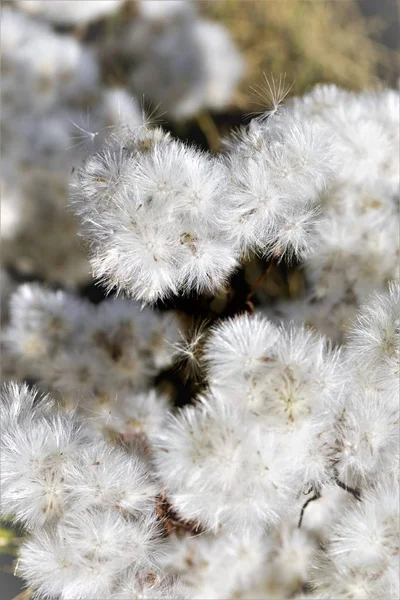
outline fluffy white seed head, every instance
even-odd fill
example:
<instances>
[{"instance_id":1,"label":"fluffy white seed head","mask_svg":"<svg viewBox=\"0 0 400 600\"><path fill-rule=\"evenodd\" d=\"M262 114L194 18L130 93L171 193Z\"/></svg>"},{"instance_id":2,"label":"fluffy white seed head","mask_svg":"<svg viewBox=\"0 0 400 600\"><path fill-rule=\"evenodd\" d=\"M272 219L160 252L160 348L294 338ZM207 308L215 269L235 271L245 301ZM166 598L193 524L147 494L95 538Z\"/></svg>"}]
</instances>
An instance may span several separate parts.
<instances>
[{"instance_id":1,"label":"fluffy white seed head","mask_svg":"<svg viewBox=\"0 0 400 600\"><path fill-rule=\"evenodd\" d=\"M337 523L333 525L330 543L326 546L326 552L314 571L315 584L318 598L329 598L339 593L342 598L356 598L397 597L399 590L399 564L398 560L399 550L398 540L399 530L399 497L398 486L384 484L367 493L361 503L353 503L343 514Z\"/></svg>"},{"instance_id":2,"label":"fluffy white seed head","mask_svg":"<svg viewBox=\"0 0 400 600\"><path fill-rule=\"evenodd\" d=\"M225 181L225 169L221 163L171 138L158 129L150 130L144 128L130 132L124 140L112 139L100 155L93 157L80 172L76 186L77 193L73 203L82 221L84 234L90 244L94 271L97 276L104 279L110 288L115 287L144 302L154 301L181 290L214 291L221 286L236 264L236 254L221 232L223 216L220 201Z\"/></svg>"},{"instance_id":3,"label":"fluffy white seed head","mask_svg":"<svg viewBox=\"0 0 400 600\"><path fill-rule=\"evenodd\" d=\"M338 354L332 351L324 338L314 335L303 328L291 326L286 329L277 327L261 315L250 316L244 315L221 323L215 328L206 344L204 353L210 384L221 392L226 402L238 408L246 408L270 426L299 426L303 421L321 412L332 395L341 387L335 370L338 364Z\"/></svg>"},{"instance_id":4,"label":"fluffy white seed head","mask_svg":"<svg viewBox=\"0 0 400 600\"><path fill-rule=\"evenodd\" d=\"M230 208L230 219L228 225L230 232L243 252L252 250L265 255L272 253L278 257L285 255L301 257L309 250L317 200L325 189L336 164L335 151L324 136L320 127L311 120L298 120L290 110L283 110L280 114L267 120L253 120L247 128L240 131L229 143L228 162L232 175L228 191L227 204Z\"/></svg>"},{"instance_id":5,"label":"fluffy white seed head","mask_svg":"<svg viewBox=\"0 0 400 600\"><path fill-rule=\"evenodd\" d=\"M381 396L375 392L352 389L346 398L346 402L337 415L335 435L334 458L335 466L342 480L354 486L363 488L387 477L397 469L398 443L398 412L386 404Z\"/></svg>"},{"instance_id":6,"label":"fluffy white seed head","mask_svg":"<svg viewBox=\"0 0 400 600\"><path fill-rule=\"evenodd\" d=\"M371 386L384 394L388 403L392 399L394 409L398 408L398 399L400 380L400 287L398 283L393 282L390 286L388 293L384 294L376 294L370 298L361 311L350 334L348 353L351 362L358 378L365 386Z\"/></svg>"},{"instance_id":7,"label":"fluffy white seed head","mask_svg":"<svg viewBox=\"0 0 400 600\"><path fill-rule=\"evenodd\" d=\"M290 460L279 436L262 426L246 422L244 412L235 410L223 403L216 396L201 400L195 407L187 407L176 417L171 417L170 423L160 435L157 445L156 461L160 477L167 486L169 497L174 507L184 519L198 521L208 529L217 530L221 526L233 531L264 528L278 521L282 515L290 511L301 470L301 459Z\"/></svg>"},{"instance_id":8,"label":"fluffy white seed head","mask_svg":"<svg viewBox=\"0 0 400 600\"><path fill-rule=\"evenodd\" d=\"M104 508L111 509L138 517L142 515L150 514L155 508L155 498L159 491L159 487L156 482L151 476L145 461L139 456L131 456L121 449L113 447L100 441L83 449L77 458L67 471L65 477L65 484L68 496L76 509L82 510L92 508L99 509Z\"/></svg>"},{"instance_id":9,"label":"fluffy white seed head","mask_svg":"<svg viewBox=\"0 0 400 600\"><path fill-rule=\"evenodd\" d=\"M2 433L1 448L1 470L2 492L1 511L4 516L10 515L18 521L30 528L42 527L46 522L53 521L60 517L68 507L69 503L64 482L66 471L87 439L87 435L72 418L62 415L48 417L40 417L28 423L11 423L6 431Z\"/></svg>"}]
</instances>

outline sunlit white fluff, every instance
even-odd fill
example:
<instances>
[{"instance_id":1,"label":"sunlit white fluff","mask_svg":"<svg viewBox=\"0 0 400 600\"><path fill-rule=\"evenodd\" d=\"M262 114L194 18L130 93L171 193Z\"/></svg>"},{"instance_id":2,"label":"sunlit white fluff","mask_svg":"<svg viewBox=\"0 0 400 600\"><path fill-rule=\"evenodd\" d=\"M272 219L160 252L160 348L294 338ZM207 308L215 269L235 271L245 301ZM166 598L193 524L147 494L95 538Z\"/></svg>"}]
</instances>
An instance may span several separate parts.
<instances>
[{"instance_id":1,"label":"sunlit white fluff","mask_svg":"<svg viewBox=\"0 0 400 600\"><path fill-rule=\"evenodd\" d=\"M267 120L253 120L247 128L240 131L229 143L227 156L233 176L229 186L227 202L232 216L229 222L230 232L236 239L243 251L255 250L265 255L272 251L279 257L286 253L301 256L308 249L311 238L309 231L315 218L313 210L320 195L324 191L336 165L335 149L324 137L321 128L311 120L298 120L290 110L285 110Z\"/></svg>"},{"instance_id":2,"label":"sunlit white fluff","mask_svg":"<svg viewBox=\"0 0 400 600\"><path fill-rule=\"evenodd\" d=\"M399 528L399 499L397 486L384 485L377 487L365 496L362 503L356 503L347 509L332 529L331 542L327 545L325 556L321 556L321 560L314 572L314 578L318 598L331 598L333 593L345 598L356 598L397 597L399 590L398 538Z\"/></svg>"},{"instance_id":3,"label":"sunlit white fluff","mask_svg":"<svg viewBox=\"0 0 400 600\"><path fill-rule=\"evenodd\" d=\"M360 312L350 333L349 346L349 358L358 376L365 385L370 385L385 394L388 402L393 402L393 407L397 409L398 405L400 362L400 285L394 281L390 286L388 294L376 294L369 299Z\"/></svg>"},{"instance_id":4,"label":"sunlit white fluff","mask_svg":"<svg viewBox=\"0 0 400 600\"><path fill-rule=\"evenodd\" d=\"M111 139L103 152L89 161L79 173L73 204L82 221L83 233L91 245L92 264L95 274L106 281L108 285L127 292L135 298L148 303L180 291L216 291L224 282L237 264L235 250L226 240L222 226L224 214L220 199L225 183L225 169L221 163L171 138L157 129L152 131L142 129L129 133L125 141Z\"/></svg>"},{"instance_id":5,"label":"sunlit white fluff","mask_svg":"<svg viewBox=\"0 0 400 600\"><path fill-rule=\"evenodd\" d=\"M161 528L156 515L156 496L159 492L159 486L151 473L149 459L138 451L113 447L107 444L72 415L49 414L50 404L47 398L40 400L24 386L9 385L4 388L2 396L2 424L8 424L1 438L1 483L2 493L1 514L25 526L30 535L21 550L18 568L30 587L40 596L84 600L90 597L109 598L121 582L126 570L159 571L158 562L162 547ZM25 413L30 406L30 419ZM20 404L26 399L26 407Z\"/></svg>"},{"instance_id":6,"label":"sunlit white fluff","mask_svg":"<svg viewBox=\"0 0 400 600\"><path fill-rule=\"evenodd\" d=\"M355 93L332 86L318 86L302 98L296 98L289 102L296 118L302 120L312 120L336 149L336 167L321 199L319 217L315 224L311 251L304 264L306 284L306 296L293 307L286 302L278 302L279 318L303 320L338 342L346 340L358 309L372 292L386 293L389 282L399 278L400 235L399 206L399 91L388 89Z\"/></svg>"},{"instance_id":7,"label":"sunlit white fluff","mask_svg":"<svg viewBox=\"0 0 400 600\"><path fill-rule=\"evenodd\" d=\"M353 388L347 397L344 405L337 416L337 421L335 437L335 445L336 467L342 479L352 485L364 487L381 479L387 478L390 473L394 472L397 466L398 442L398 412L386 405L383 399L376 393L368 391L361 392Z\"/></svg>"},{"instance_id":8,"label":"sunlit white fluff","mask_svg":"<svg viewBox=\"0 0 400 600\"><path fill-rule=\"evenodd\" d=\"M131 456L123 450L100 441L83 449L66 473L65 480L66 493L77 510L92 508L99 509L104 508L113 509L124 514L129 514L138 517L151 513L155 506L155 498L159 491L157 483L149 474L147 465L141 457Z\"/></svg>"},{"instance_id":9,"label":"sunlit white fluff","mask_svg":"<svg viewBox=\"0 0 400 600\"><path fill-rule=\"evenodd\" d=\"M159 474L169 491L169 496L174 506L183 519L198 521L208 529L215 530L222 526L232 531L264 528L278 521L283 515L291 510L301 468L301 457L290 461L281 439L272 431L260 425L253 426L245 420L245 414L218 401L218 397L210 397L199 402L196 407L187 407L176 417L171 417L170 422L160 435L157 444L156 460Z\"/></svg>"},{"instance_id":10,"label":"sunlit white fluff","mask_svg":"<svg viewBox=\"0 0 400 600\"><path fill-rule=\"evenodd\" d=\"M11 423L6 431L2 432L1 449L1 472L2 494L1 511L4 516L11 515L18 521L30 528L41 527L47 522L56 520L69 508L69 504L64 484L65 474L70 464L76 460L78 452L87 440L87 435L74 420L67 416L58 415L50 417L43 416L28 423Z\"/></svg>"},{"instance_id":11,"label":"sunlit white fluff","mask_svg":"<svg viewBox=\"0 0 400 600\"><path fill-rule=\"evenodd\" d=\"M1 415L1 421L4 431L7 431L9 427L28 425L39 416L50 413L54 405L53 401L47 396L40 396L37 389L31 390L27 384L18 385L16 382L11 382L2 386L1 395L1 404L2 408Z\"/></svg>"},{"instance_id":12,"label":"sunlit white fluff","mask_svg":"<svg viewBox=\"0 0 400 600\"><path fill-rule=\"evenodd\" d=\"M265 535L233 534L218 533L217 535L209 534L203 534L196 536L187 535L181 536L173 535L169 541L168 552L162 560L163 567L166 571L179 579L188 591L190 597L223 599L235 595L240 591L249 589L254 580L263 569L267 560L268 544ZM230 574L229 579L225 576L228 571Z\"/></svg>"},{"instance_id":13,"label":"sunlit white fluff","mask_svg":"<svg viewBox=\"0 0 400 600\"><path fill-rule=\"evenodd\" d=\"M205 347L205 358L211 383L223 393L224 401L238 408L247 408L270 425L280 426L293 424L297 426L310 417L321 414L333 393L338 393L341 385L336 373L338 354L332 351L324 338L316 336L300 327L279 328L263 317L257 316L242 316L222 323L214 329Z\"/></svg>"}]
</instances>

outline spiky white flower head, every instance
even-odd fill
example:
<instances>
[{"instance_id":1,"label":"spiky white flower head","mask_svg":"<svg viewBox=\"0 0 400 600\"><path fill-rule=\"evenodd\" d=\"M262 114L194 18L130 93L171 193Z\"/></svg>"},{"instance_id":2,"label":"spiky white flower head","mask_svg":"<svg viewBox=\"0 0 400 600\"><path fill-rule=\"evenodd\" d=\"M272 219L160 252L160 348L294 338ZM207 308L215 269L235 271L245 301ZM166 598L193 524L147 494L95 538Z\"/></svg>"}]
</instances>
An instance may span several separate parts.
<instances>
[{"instance_id":1,"label":"spiky white flower head","mask_svg":"<svg viewBox=\"0 0 400 600\"><path fill-rule=\"evenodd\" d=\"M149 515L155 509L155 498L159 491L159 487L153 478L149 475L148 466L141 456L131 456L121 449L110 446L104 442L100 441L82 449L79 456L66 472L64 481L67 493L76 510L91 509L113 509L124 514L129 514L137 517Z\"/></svg>"},{"instance_id":2,"label":"spiky white flower head","mask_svg":"<svg viewBox=\"0 0 400 600\"><path fill-rule=\"evenodd\" d=\"M267 598L288 597L297 592L308 579L316 549L316 542L308 533L287 521L267 534L262 533L228 534L223 532L213 535L208 533L195 536L173 536L170 540L168 553L162 561L163 566L167 572L177 575L192 597L208 599L241 598ZM229 571L230 577L225 576Z\"/></svg>"},{"instance_id":3,"label":"spiky white flower head","mask_svg":"<svg viewBox=\"0 0 400 600\"><path fill-rule=\"evenodd\" d=\"M398 553L398 543L397 539L400 523L398 490L392 485L383 485L376 488L365 496L362 503L355 503L345 513L334 527L334 534L329 545L329 553L337 564L341 564L349 568L367 568L378 572L396 559L396 553Z\"/></svg>"},{"instance_id":4,"label":"spiky white flower head","mask_svg":"<svg viewBox=\"0 0 400 600\"><path fill-rule=\"evenodd\" d=\"M336 468L342 480L354 486L363 488L383 478L387 478L390 473L394 473L397 467L398 445L398 422L399 412L388 406L378 394L367 390L363 392L352 389L342 409L338 416L335 435L335 458Z\"/></svg>"},{"instance_id":5,"label":"spiky white flower head","mask_svg":"<svg viewBox=\"0 0 400 600\"><path fill-rule=\"evenodd\" d=\"M86 512L65 517L52 531L38 531L22 546L19 565L19 573L39 595L69 599L84 600L88 598L110 598L121 576L130 565L136 565L137 569L144 568L149 570L153 567L155 538L157 530L153 522L130 521L113 511Z\"/></svg>"},{"instance_id":6,"label":"spiky white flower head","mask_svg":"<svg viewBox=\"0 0 400 600\"><path fill-rule=\"evenodd\" d=\"M30 421L34 420L37 414L42 415L52 410L53 404L52 400L48 397L40 397L37 390L29 388L27 384L18 385L14 381L4 385L1 391L1 423L5 432L10 427L27 423L27 427Z\"/></svg>"},{"instance_id":7,"label":"spiky white flower head","mask_svg":"<svg viewBox=\"0 0 400 600\"><path fill-rule=\"evenodd\" d=\"M358 308L374 290L380 294L387 290L388 282L399 278L400 235L399 208L399 96L396 90L355 93L339 89L334 86L318 86L304 98L295 98L290 105L297 119L313 120L320 128L324 136L337 151L337 165L326 191L321 198L320 217L316 224L312 250L304 265L307 288L307 296L294 307L285 302L279 304L280 317L305 321L338 342L346 340Z\"/></svg>"},{"instance_id":8,"label":"spiky white flower head","mask_svg":"<svg viewBox=\"0 0 400 600\"><path fill-rule=\"evenodd\" d=\"M88 2L83 2L80 0L57 0L57 2L40 0L17 0L18 7L34 16L38 16L54 24L69 25L84 25L90 22L107 16L118 10L124 0L96 0Z\"/></svg>"},{"instance_id":9,"label":"spiky white flower head","mask_svg":"<svg viewBox=\"0 0 400 600\"><path fill-rule=\"evenodd\" d=\"M155 563L158 528L154 515L148 515L142 520L127 519L123 515L112 509L108 510L100 509L68 515L60 522L60 528L64 538L68 539L70 546L75 549L76 555L75 559L79 563L91 562L98 563L101 569L101 563L107 561L108 573L112 576L117 574L130 565L135 564L139 567L151 567Z\"/></svg>"},{"instance_id":10,"label":"spiky white flower head","mask_svg":"<svg viewBox=\"0 0 400 600\"><path fill-rule=\"evenodd\" d=\"M2 432L1 449L1 479L2 487L1 510L3 516L13 515L15 520L30 528L40 527L60 517L69 506L64 483L65 472L76 457L79 450L87 441L87 434L74 419L65 415L58 415L33 419L29 422L9 422L7 430Z\"/></svg>"},{"instance_id":11,"label":"spiky white flower head","mask_svg":"<svg viewBox=\"0 0 400 600\"><path fill-rule=\"evenodd\" d=\"M338 363L338 353L332 351L324 338L315 335L301 327L279 328L265 318L259 315L252 316L244 315L224 322L215 327L206 345L204 354L210 383L223 394L225 402L242 409L246 408L270 426L297 426L310 417L321 412L332 395L337 392L340 383L335 370Z\"/></svg>"},{"instance_id":12,"label":"spiky white flower head","mask_svg":"<svg viewBox=\"0 0 400 600\"><path fill-rule=\"evenodd\" d=\"M392 404L393 408L398 410L398 403L400 379L400 285L393 281L387 294L374 294L363 307L356 320L349 336L348 355L357 377L363 385L371 386L384 394L387 402Z\"/></svg>"},{"instance_id":13,"label":"spiky white flower head","mask_svg":"<svg viewBox=\"0 0 400 600\"><path fill-rule=\"evenodd\" d=\"M218 401L218 396L198 401L195 407L187 407L177 416L172 416L166 428L160 433L156 449L156 461L160 477L167 486L169 498L177 511L183 519L198 521L208 529L217 531L221 526L231 531L243 531L268 527L290 511L293 506L297 486L301 486L301 456L289 457L280 437L260 424L246 422L244 413Z\"/></svg>"},{"instance_id":14,"label":"spiky white flower head","mask_svg":"<svg viewBox=\"0 0 400 600\"><path fill-rule=\"evenodd\" d=\"M290 109L283 109L268 120L254 119L246 129L242 129L230 142L228 156L232 177L227 199L232 215L230 223L231 235L235 236L243 251L255 250L266 255L273 248L277 257L287 253L301 257L308 249L307 233L315 219L316 201L324 190L336 164L335 150L326 138L318 124L309 119L298 120Z\"/></svg>"},{"instance_id":15,"label":"spiky white flower head","mask_svg":"<svg viewBox=\"0 0 400 600\"><path fill-rule=\"evenodd\" d=\"M337 397L341 393L342 383L339 369L341 357L337 351L333 351L324 338L314 334L302 327L279 328L260 315L252 316L243 315L224 322L214 328L205 346L204 353L210 383L218 394L219 401L244 414L246 419L273 429L288 452L295 452L304 459L303 483L305 487L314 486L318 488L329 479L329 464L326 445L332 442L331 435L334 419L330 404L336 405Z\"/></svg>"},{"instance_id":16,"label":"spiky white flower head","mask_svg":"<svg viewBox=\"0 0 400 600\"><path fill-rule=\"evenodd\" d=\"M23 524L32 534L21 550L19 572L38 595L65 599L110 598L132 571L160 574L158 563L162 546L162 533L155 509L159 486L151 473L148 459L136 451L109 446L95 435L72 415L64 415L50 412L50 401L46 398L41 401L24 386L9 385L5 387L2 397L2 424L8 425L1 438L1 514Z\"/></svg>"},{"instance_id":17,"label":"spiky white flower head","mask_svg":"<svg viewBox=\"0 0 400 600\"><path fill-rule=\"evenodd\" d=\"M207 343L205 355L209 379L212 385L231 385L233 389L239 384L245 385L249 378L262 369L263 365L270 360L270 355L280 336L278 328L266 319L257 315L252 317L244 315L221 323L216 327Z\"/></svg>"},{"instance_id":18,"label":"spiky white flower head","mask_svg":"<svg viewBox=\"0 0 400 600\"><path fill-rule=\"evenodd\" d=\"M84 235L90 244L91 260L95 275L104 280L110 289L123 290L142 302L156 301L181 290L214 291L221 286L237 264L234 250L221 232L224 215L220 200L225 180L225 169L220 162L171 138L158 129L142 128L128 133L124 139L110 139L104 150L89 160L79 174L73 204L81 219Z\"/></svg>"},{"instance_id":19,"label":"spiky white flower head","mask_svg":"<svg viewBox=\"0 0 400 600\"><path fill-rule=\"evenodd\" d=\"M298 118L313 116L342 148L341 157L342 167L337 175L341 179L370 185L380 181L382 186L389 186L392 192L396 194L399 171L396 161L399 135L397 124L399 119L399 96L395 90L370 91L355 93L339 89L334 86L318 86L303 98L294 98L293 103L294 111ZM357 162L357 170L351 168Z\"/></svg>"},{"instance_id":20,"label":"spiky white flower head","mask_svg":"<svg viewBox=\"0 0 400 600\"><path fill-rule=\"evenodd\" d=\"M399 592L399 565L398 556L399 552L398 541L400 523L399 518L399 495L398 486L383 485L366 494L361 503L355 503L345 511L337 523L333 527L331 541L327 546L325 555L314 572L314 578L318 598L331 598L333 593L342 598L375 598L382 597L396 598Z\"/></svg>"},{"instance_id":21,"label":"spiky white flower head","mask_svg":"<svg viewBox=\"0 0 400 600\"><path fill-rule=\"evenodd\" d=\"M20 549L19 575L40 595L51 597L61 597L65 588L70 582L74 580L75 572L74 566L72 562L73 557L73 553L70 548L66 545L59 529L53 529L49 531L43 530L36 536L31 537Z\"/></svg>"}]
</instances>

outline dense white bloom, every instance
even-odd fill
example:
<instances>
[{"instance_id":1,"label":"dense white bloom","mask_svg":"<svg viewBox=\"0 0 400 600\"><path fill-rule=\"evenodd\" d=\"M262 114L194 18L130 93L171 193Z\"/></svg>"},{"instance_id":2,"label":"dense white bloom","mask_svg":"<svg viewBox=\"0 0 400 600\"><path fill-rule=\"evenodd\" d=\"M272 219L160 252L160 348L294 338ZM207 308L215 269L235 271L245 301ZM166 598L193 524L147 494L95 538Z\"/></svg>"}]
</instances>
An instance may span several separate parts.
<instances>
[{"instance_id":1,"label":"dense white bloom","mask_svg":"<svg viewBox=\"0 0 400 600\"><path fill-rule=\"evenodd\" d=\"M147 117L126 88L104 86L119 81L167 110L168 119L184 119L229 106L243 72L243 62L225 29L198 16L196 3L182 0L138 0L111 17L124 3L120 0L93 2L20 0L2 10L2 241L4 353L3 378L31 382L52 396L43 396L25 383L5 385L1 395L1 516L25 529L17 568L36 598L51 600L200 599L322 598L398 598L399 468L399 327L398 94L390 90L355 93L324 85L281 106L282 83L270 85L273 107L231 136L221 154L202 152L156 127L158 106ZM93 272L111 292L127 293L141 304L120 298L93 304L68 289L87 278L88 267L80 250L69 251L76 227L64 209L73 173L73 205L89 250ZM263 279L268 293L283 270L280 260L303 261L306 295L295 302L263 301ZM63 291L51 291L36 284L21 285L4 308L15 284L29 274L64 285ZM185 314L200 324L187 334ZM172 303L154 311L145 306L167 300ZM261 257L267 270L254 284ZM308 327L327 333L338 348ZM86 26L110 15L110 21ZM286 278L292 296L291 271Z\"/></svg>"},{"instance_id":2,"label":"dense white bloom","mask_svg":"<svg viewBox=\"0 0 400 600\"><path fill-rule=\"evenodd\" d=\"M44 597L58 597L66 599L110 598L129 576L130 570L160 573L159 558L162 551L161 530L156 511L156 496L160 490L150 470L149 462L141 454L108 445L102 441L73 416L51 413L51 402L46 398L41 400L25 386L10 385L5 387L2 396L1 481L1 513L3 517L11 517L26 526L31 535L22 547L18 567L20 573L36 593ZM171 588L161 586L161 591Z\"/></svg>"},{"instance_id":3,"label":"dense white bloom","mask_svg":"<svg viewBox=\"0 0 400 600\"><path fill-rule=\"evenodd\" d=\"M131 514L135 516L150 514L155 506L155 497L159 491L156 482L149 476L148 467L142 457L131 456L122 450L108 445L103 442L99 442L82 450L78 458L65 474L65 484L68 496L76 509L101 508L115 509L124 514Z\"/></svg>"},{"instance_id":4,"label":"dense white bloom","mask_svg":"<svg viewBox=\"0 0 400 600\"><path fill-rule=\"evenodd\" d=\"M168 554L163 560L163 565L167 572L177 575L190 593L190 597L207 599L244 598L260 598L291 597L294 593L300 590L303 583L308 580L313 559L316 553L316 544L314 539L306 532L290 523L286 523L271 531L269 535L261 534L203 534L196 536L173 536L170 541Z\"/></svg>"},{"instance_id":5,"label":"dense white bloom","mask_svg":"<svg viewBox=\"0 0 400 600\"><path fill-rule=\"evenodd\" d=\"M279 436L261 425L255 425L244 420L242 411L238 411L218 401L216 397L201 400L195 407L187 407L176 417L172 417L166 428L160 433L157 445L156 461L160 476L167 487L172 504L184 519L197 520L211 530L217 530L222 526L234 531L245 531L249 528L264 528L276 522L293 507L299 473L301 478L301 455L294 460L289 457Z\"/></svg>"},{"instance_id":6,"label":"dense white bloom","mask_svg":"<svg viewBox=\"0 0 400 600\"><path fill-rule=\"evenodd\" d=\"M229 227L243 251L256 250L263 254L273 253L278 257L286 253L302 257L308 250L310 239L309 233L316 216L315 210L316 202L324 190L336 164L335 148L324 135L320 126L311 119L298 120L290 109L285 109L267 119L254 119L246 129L242 129L229 143L228 161L232 174L227 201L232 216Z\"/></svg>"},{"instance_id":7,"label":"dense white bloom","mask_svg":"<svg viewBox=\"0 0 400 600\"><path fill-rule=\"evenodd\" d=\"M87 439L86 434L73 418L62 415L57 415L50 417L44 417L8 424L7 430L2 432L1 447L1 481L2 485L1 510L3 516L14 515L16 520L31 528L39 527L48 521L59 518L68 507L68 500L65 490L64 477L70 463L76 459L77 453ZM7 412L5 416L7 424Z\"/></svg>"},{"instance_id":8,"label":"dense white bloom","mask_svg":"<svg viewBox=\"0 0 400 600\"><path fill-rule=\"evenodd\" d=\"M364 488L378 481L386 481L396 473L398 465L399 380L399 350L400 334L398 326L399 320L399 286L393 284L386 295L374 294L360 312L351 332L346 350L346 393L336 408L335 441L333 451L334 461L340 476L352 486Z\"/></svg>"},{"instance_id":9,"label":"dense white bloom","mask_svg":"<svg viewBox=\"0 0 400 600\"><path fill-rule=\"evenodd\" d=\"M83 600L90 598L110 598L120 578L129 565L135 564L139 568L151 569L154 543L151 538L156 535L155 523L129 521L113 511L102 511L81 513L64 519L50 532L42 531L38 532L22 546L19 568L20 573L38 594L60 597L64 600L74 599Z\"/></svg>"},{"instance_id":10,"label":"dense white bloom","mask_svg":"<svg viewBox=\"0 0 400 600\"><path fill-rule=\"evenodd\" d=\"M330 349L324 338L315 335L301 328L291 327L287 329L279 328L261 316L250 317L246 315L222 323L214 329L206 346L205 355L210 382L224 394L224 401L240 408L246 408L265 420L268 425L284 426L292 424L296 426L317 411L323 409L331 394L337 391L339 383L335 369L338 359L338 354Z\"/></svg>"},{"instance_id":11,"label":"dense white bloom","mask_svg":"<svg viewBox=\"0 0 400 600\"><path fill-rule=\"evenodd\" d=\"M364 497L363 502L354 504L345 512L333 528L331 540L326 549L326 553L314 573L315 582L318 598L330 598L334 595L341 598L396 598L399 593L399 563L398 559L399 549L399 498L398 487L384 485L376 488Z\"/></svg>"},{"instance_id":12,"label":"dense white bloom","mask_svg":"<svg viewBox=\"0 0 400 600\"><path fill-rule=\"evenodd\" d=\"M368 483L373 483L378 479L387 478L390 473L395 473L398 465L398 425L399 411L387 406L378 394L366 391L363 393L353 389L347 399L342 411L337 420L335 445L336 449L336 467L342 479L348 482L352 485L357 484L363 488Z\"/></svg>"},{"instance_id":13,"label":"dense white bloom","mask_svg":"<svg viewBox=\"0 0 400 600\"><path fill-rule=\"evenodd\" d=\"M363 384L371 386L384 394L387 402L393 402L393 407L398 409L400 378L400 285L394 282L390 285L388 294L377 294L369 298L369 302L363 306L355 322L349 337L349 359L359 378Z\"/></svg>"},{"instance_id":14,"label":"dense white bloom","mask_svg":"<svg viewBox=\"0 0 400 600\"><path fill-rule=\"evenodd\" d=\"M230 151L224 159L208 156L171 138L160 130L144 127L110 138L103 151L91 158L79 172L72 203L81 220L83 234L89 244L94 273L105 281L110 289L125 290L138 300L152 302L180 292L215 292L222 287L242 256L252 250L267 255L301 257L309 248L318 199L335 165L335 153L317 123L297 120L289 109L270 120L255 120L232 141Z\"/></svg>"},{"instance_id":15,"label":"dense white bloom","mask_svg":"<svg viewBox=\"0 0 400 600\"><path fill-rule=\"evenodd\" d=\"M171 537L168 548L168 553L162 560L163 566L168 572L178 577L188 591L189 597L208 599L221 599L236 596L239 591L248 589L257 573L262 570L265 564L268 548L265 536L261 535L232 535L220 533L216 535L208 534L179 536L175 535Z\"/></svg>"},{"instance_id":16,"label":"dense white bloom","mask_svg":"<svg viewBox=\"0 0 400 600\"><path fill-rule=\"evenodd\" d=\"M221 525L238 530L244 527L263 527L277 522L281 516L298 507L297 500L304 487L314 486L318 488L331 477L329 454L334 417L330 405L340 393L341 383L337 375L338 355L331 351L324 340L302 329L279 329L261 317L241 316L218 325L206 343L204 354L213 394L197 403L194 407L186 407L178 417L172 417L166 430L160 432L156 459L160 476L166 484L173 504L183 518L197 520L212 529Z\"/></svg>"},{"instance_id":17,"label":"dense white bloom","mask_svg":"<svg viewBox=\"0 0 400 600\"><path fill-rule=\"evenodd\" d=\"M56 529L49 532L45 530L41 531L39 535L28 540L21 548L20 555L19 573L29 584L33 588L42 596L47 596L51 598L59 596L63 593L64 588L69 582L74 580L75 570L72 563L73 553L62 538L60 530Z\"/></svg>"},{"instance_id":18,"label":"dense white bloom","mask_svg":"<svg viewBox=\"0 0 400 600\"><path fill-rule=\"evenodd\" d=\"M29 388L27 384L19 385L12 382L5 385L1 392L2 418L2 425L5 430L14 425L32 421L38 412L42 413L52 408L52 401L47 397L43 397L39 399L37 391Z\"/></svg>"},{"instance_id":19,"label":"dense white bloom","mask_svg":"<svg viewBox=\"0 0 400 600\"><path fill-rule=\"evenodd\" d=\"M91 562L98 563L101 569L101 563L108 562L107 567L110 575L115 575L134 562L139 566L151 567L155 557L154 551L157 544L157 525L154 517L149 516L142 520L130 520L112 509L108 510L100 509L86 511L75 515L67 516L60 523L60 528L63 535L68 540L77 555L75 559L79 563Z\"/></svg>"},{"instance_id":20,"label":"dense white bloom","mask_svg":"<svg viewBox=\"0 0 400 600\"><path fill-rule=\"evenodd\" d=\"M358 308L372 291L385 292L389 281L399 279L400 234L399 207L399 94L394 90L354 93L339 89L334 86L317 86L309 95L293 100L291 106L297 119L304 120L312 119L337 152L337 166L326 191L321 198L320 218L316 223L312 251L306 259L304 270L308 289L306 298L295 304L279 303L279 316L306 322L338 341L346 338Z\"/></svg>"},{"instance_id":21,"label":"dense white bloom","mask_svg":"<svg viewBox=\"0 0 400 600\"><path fill-rule=\"evenodd\" d=\"M159 129L151 130L143 127L129 133L121 139L111 138L103 151L89 160L79 172L74 203L75 209L81 218L84 234L90 245L91 261L95 275L103 279L110 287L125 290L135 298L147 302L163 298L180 290L215 291L222 285L237 263L235 253L221 230L225 214L220 199L224 189L225 169L220 162L171 138Z\"/></svg>"}]
</instances>

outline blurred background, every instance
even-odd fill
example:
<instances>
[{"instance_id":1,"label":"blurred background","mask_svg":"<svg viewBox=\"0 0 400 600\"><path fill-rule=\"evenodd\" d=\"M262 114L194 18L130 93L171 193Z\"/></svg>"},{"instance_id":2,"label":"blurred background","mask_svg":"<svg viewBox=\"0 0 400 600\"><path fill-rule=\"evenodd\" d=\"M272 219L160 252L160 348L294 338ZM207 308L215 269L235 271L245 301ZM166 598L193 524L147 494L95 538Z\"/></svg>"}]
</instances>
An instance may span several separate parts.
<instances>
[{"instance_id":1,"label":"blurred background","mask_svg":"<svg viewBox=\"0 0 400 600\"><path fill-rule=\"evenodd\" d=\"M354 90L398 85L399 7L397 0L117 0L3 0L1 7L1 272L1 323L7 323L7 299L19 282L37 280L54 287L74 289L98 303L104 294L92 279L83 246L77 235L77 227L68 207L69 186L78 166L101 145L103 138L121 125L136 127L148 122L159 124L181 138L217 153L227 132L267 109L271 80L291 95L301 95L317 83L332 83ZM0 529L0 600L10 600L23 591L20 582L14 575L20 535L3 523ZM302 284L296 273L276 270L268 281L270 295L298 294ZM2 380L13 378L15 367L2 356Z\"/></svg>"}]
</instances>

